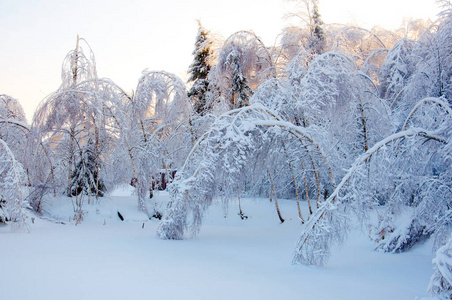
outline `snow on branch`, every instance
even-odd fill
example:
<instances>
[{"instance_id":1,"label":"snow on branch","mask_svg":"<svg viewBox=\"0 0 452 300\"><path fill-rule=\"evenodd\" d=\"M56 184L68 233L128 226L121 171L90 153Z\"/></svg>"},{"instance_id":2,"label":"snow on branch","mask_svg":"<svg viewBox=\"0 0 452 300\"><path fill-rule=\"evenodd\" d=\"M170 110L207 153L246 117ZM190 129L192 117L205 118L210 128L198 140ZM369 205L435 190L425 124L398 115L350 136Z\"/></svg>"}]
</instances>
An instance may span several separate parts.
<instances>
[{"instance_id":1,"label":"snow on branch","mask_svg":"<svg viewBox=\"0 0 452 300\"><path fill-rule=\"evenodd\" d=\"M429 294L438 296L442 296L446 299L450 299L452 296L452 234L447 243L439 249L436 253L436 257L433 259L434 273L431 278L430 283L428 289Z\"/></svg>"},{"instance_id":2,"label":"snow on branch","mask_svg":"<svg viewBox=\"0 0 452 300\"><path fill-rule=\"evenodd\" d=\"M317 265L321 266L325 264L330 254L329 250L332 242L342 240L348 231L348 227L345 221L346 215L340 213L342 204L346 199L340 197L340 192L354 175L360 171L360 167L364 164L378 151L383 148L388 144L400 139L413 136L417 136L438 141L443 141L439 138L435 137L435 133L429 133L422 129L411 128L394 134L387 137L376 144L362 155L358 157L341 181L337 186L334 191L310 219L306 224L304 229L297 243L293 259L293 264Z\"/></svg>"},{"instance_id":3,"label":"snow on branch","mask_svg":"<svg viewBox=\"0 0 452 300\"><path fill-rule=\"evenodd\" d=\"M7 218L12 222L12 230L20 230L24 229L28 230L28 226L26 210L28 203L24 200L25 172L21 164L16 159L6 143L0 139L0 200L5 201L6 203Z\"/></svg>"},{"instance_id":4,"label":"snow on branch","mask_svg":"<svg viewBox=\"0 0 452 300\"><path fill-rule=\"evenodd\" d=\"M283 151L281 143L272 143L275 137L283 140L292 139L299 142L298 147L291 149L291 156L307 155L308 149L322 158L323 167L330 175L330 185L334 187L334 180L331 169L320 148L311 137L315 132L308 128L299 127L281 120L276 113L257 103L252 105L230 111L219 116L209 130L195 144L187 158L184 165L178 172L176 179L170 187L171 205L166 217L161 223L157 231L158 236L164 239L181 239L185 228L190 225L192 233L196 234L201 227L203 213L210 205L214 196L221 196L224 201L228 202L230 198L237 195L237 186L243 185L245 169L255 157L266 156ZM267 150L275 147L275 152ZM304 152L298 149L305 149Z\"/></svg>"},{"instance_id":5,"label":"snow on branch","mask_svg":"<svg viewBox=\"0 0 452 300\"><path fill-rule=\"evenodd\" d=\"M404 123L402 130L405 130L408 125L408 124L413 117L416 112L427 103L433 103L438 105L446 113L450 116L452 116L452 111L448 103L443 100L440 98L428 97L418 102L409 114Z\"/></svg>"},{"instance_id":6,"label":"snow on branch","mask_svg":"<svg viewBox=\"0 0 452 300\"><path fill-rule=\"evenodd\" d=\"M30 131L30 126L24 122L18 121L20 120L12 119L0 119L0 123L3 123L17 126L23 129L28 132Z\"/></svg>"}]
</instances>

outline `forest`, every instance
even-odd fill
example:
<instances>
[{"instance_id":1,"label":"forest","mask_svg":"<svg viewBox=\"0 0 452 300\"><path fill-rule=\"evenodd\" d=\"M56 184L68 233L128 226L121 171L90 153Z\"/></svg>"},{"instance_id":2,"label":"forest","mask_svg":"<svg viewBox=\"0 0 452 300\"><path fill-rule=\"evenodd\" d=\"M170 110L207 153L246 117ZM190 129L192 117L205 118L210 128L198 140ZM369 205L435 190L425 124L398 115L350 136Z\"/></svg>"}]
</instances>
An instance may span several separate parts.
<instances>
[{"instance_id":1,"label":"forest","mask_svg":"<svg viewBox=\"0 0 452 300\"><path fill-rule=\"evenodd\" d=\"M282 224L285 220L278 206L278 199L293 199L297 204L297 216L303 227L293 253L293 264L323 266L327 264L332 245L344 242L353 220L358 220L380 251L394 253L405 252L429 239L433 239L435 257L428 291L432 296L447 299L452 295L452 9L450 1L439 1L442 10L436 21L407 20L399 31L391 31L378 27L369 30L352 25L324 24L316 0L305 0L300 14L304 24L283 29L274 46L265 45L255 32L241 30L224 39L210 32L199 22L188 83L168 72L144 70L133 93L127 93L110 79L97 77L95 55L86 40L77 36L75 46L63 60L60 87L41 101L29 125L19 101L11 95L0 95L0 221L16 231L32 231L32 219L42 216L48 198L68 197L72 200L74 224L81 224L86 216L85 207L97 202L121 184L132 184L136 190L137 209L152 219L161 219L157 229L158 238L178 240L200 233L206 210L216 201L226 208L238 199L240 218L248 218L240 206L240 197L257 197L271 199L277 216ZM153 190L165 183L172 200L163 212L152 198Z\"/></svg>"}]
</instances>

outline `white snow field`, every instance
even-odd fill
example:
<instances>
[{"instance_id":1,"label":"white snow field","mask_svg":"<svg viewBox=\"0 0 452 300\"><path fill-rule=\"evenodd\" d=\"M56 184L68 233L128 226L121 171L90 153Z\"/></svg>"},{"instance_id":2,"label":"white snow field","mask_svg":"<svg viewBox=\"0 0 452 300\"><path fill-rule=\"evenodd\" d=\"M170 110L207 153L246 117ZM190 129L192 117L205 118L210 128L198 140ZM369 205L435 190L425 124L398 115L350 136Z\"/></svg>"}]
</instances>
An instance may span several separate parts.
<instances>
[{"instance_id":1,"label":"white snow field","mask_svg":"<svg viewBox=\"0 0 452 300\"><path fill-rule=\"evenodd\" d=\"M158 220L147 221L145 216L137 211L136 196L131 196L129 190L123 189L103 199L97 204L85 204L86 213L84 221L76 227L71 220L72 206L70 198L60 198L50 203L46 203L45 208L52 221L36 218L29 233L13 233L8 226L0 228L1 253L0 264L3 273L0 280L0 299L244 299L413 299L424 296L432 272L432 244L428 242L402 254L387 254L373 251L374 244L360 228L351 232L344 245L334 248L329 263L324 267L292 266L291 261L293 248L303 227L297 217L296 202L289 200L280 200L281 213L286 220L281 225L275 211L274 204L267 199L242 199L242 209L250 218L243 220L237 215L238 205L231 204L226 218L221 204L216 204L209 209L199 236L178 241L157 239L156 234ZM163 208L168 199L168 194L160 191L154 198ZM123 222L117 217L117 210L126 218ZM57 224L54 219L61 221L66 224Z\"/></svg>"}]
</instances>

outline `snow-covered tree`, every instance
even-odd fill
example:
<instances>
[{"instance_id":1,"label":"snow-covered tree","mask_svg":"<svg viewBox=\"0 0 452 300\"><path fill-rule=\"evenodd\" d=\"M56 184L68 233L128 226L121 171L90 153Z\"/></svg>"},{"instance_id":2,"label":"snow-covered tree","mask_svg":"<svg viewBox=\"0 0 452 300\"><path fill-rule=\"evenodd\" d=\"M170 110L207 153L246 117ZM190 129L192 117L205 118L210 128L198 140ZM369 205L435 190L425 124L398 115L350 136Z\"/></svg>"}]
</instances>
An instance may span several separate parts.
<instances>
[{"instance_id":1,"label":"snow-covered tree","mask_svg":"<svg viewBox=\"0 0 452 300\"><path fill-rule=\"evenodd\" d=\"M135 165L134 177L137 182L139 209L149 214L145 204L145 196L151 188L153 178L163 170L168 173L180 166L191 146L192 141L190 129L191 104L187 95L184 83L176 75L162 71L144 71L142 76L139 80L135 96L132 100L132 123L130 127L134 129L133 143L136 143L132 152L136 160Z\"/></svg>"},{"instance_id":2,"label":"snow-covered tree","mask_svg":"<svg viewBox=\"0 0 452 300\"><path fill-rule=\"evenodd\" d=\"M94 97L91 92L77 88L79 84L87 80L91 81L97 77L94 62L84 54L83 49L79 43L78 37L77 42L76 49L68 53L63 64L62 79L62 83L58 91L52 94L40 104L35 113L32 125L49 147L57 151L51 151L62 160L58 165L66 169L67 188L67 195L71 195L70 189L70 185L78 142L83 140L87 123L93 120L89 116L88 108L89 106L88 101L92 101Z\"/></svg>"},{"instance_id":3,"label":"snow-covered tree","mask_svg":"<svg viewBox=\"0 0 452 300\"><path fill-rule=\"evenodd\" d=\"M4 94L0 96L0 139L7 143L9 147L19 161L23 164L25 161L25 152L27 141L28 126L23 109L18 100Z\"/></svg>"},{"instance_id":4,"label":"snow-covered tree","mask_svg":"<svg viewBox=\"0 0 452 300\"><path fill-rule=\"evenodd\" d=\"M5 220L12 221L12 230L28 230L28 216L26 211L28 204L25 198L26 193L25 189L26 183L26 174L21 164L15 159L14 155L5 142L0 138L0 203L1 201L0 210L0 217L4 223Z\"/></svg>"},{"instance_id":5,"label":"snow-covered tree","mask_svg":"<svg viewBox=\"0 0 452 300\"><path fill-rule=\"evenodd\" d=\"M295 57L302 57L305 66L307 67L312 59L312 53L307 52L306 47L310 34L309 30L296 26L291 26L283 29L280 35L279 40L279 59L283 61L283 65L287 66Z\"/></svg>"},{"instance_id":6,"label":"snow-covered tree","mask_svg":"<svg viewBox=\"0 0 452 300\"><path fill-rule=\"evenodd\" d=\"M387 100L392 107L401 96L414 70L414 65L412 56L412 52L414 45L414 41L404 38L397 42L389 52L383 65L380 70L380 81L381 85L380 92L382 98Z\"/></svg>"},{"instance_id":7,"label":"snow-covered tree","mask_svg":"<svg viewBox=\"0 0 452 300\"><path fill-rule=\"evenodd\" d=\"M161 238L170 239L181 239L187 226L194 235L199 231L202 221L204 211L210 206L215 196L220 197L226 205L232 197L237 197L245 185L250 189L249 185L257 184L268 193L276 194L273 181L275 172L282 174L277 165L269 163L282 154L280 140L299 145L295 148L287 148L288 161L299 159L312 160L320 164L317 169L322 169L322 174L329 176L330 184L328 188L334 188L334 182L331 169L319 146L315 143L311 137L316 135L315 130L299 127L283 120L274 112L257 103L256 104L227 112L217 118L210 130L201 137L190 152L184 165L179 171L175 182L171 185L170 190L172 200L167 214L158 229L158 234ZM266 172L266 179L250 180L250 178ZM264 165L265 171L259 168ZM286 161L285 168L290 165ZM257 168L249 168L250 164ZM276 160L281 163L281 157ZM310 176L315 177L311 172Z\"/></svg>"},{"instance_id":8,"label":"snow-covered tree","mask_svg":"<svg viewBox=\"0 0 452 300\"><path fill-rule=\"evenodd\" d=\"M95 187L95 197L99 196L99 183L103 175L100 165L101 161L106 161L108 155L114 147L114 142L120 134L120 128L123 124L119 122L117 112L124 105L120 104L128 97L125 92L108 79L101 79L97 77L94 55L86 42L82 39L77 38L76 48L67 55L63 63L62 76L62 83L59 89L41 102L33 118L32 128L34 144L41 145L42 150L49 159L50 165L35 167L36 172L33 177L32 186L38 186L47 187L48 173L52 174L53 185L59 193L64 193L68 196L72 195L72 182L74 171L78 163L82 160L81 155L86 152L90 141L94 144L93 152L97 178L90 177L86 179L90 185ZM77 211L81 212L80 205L84 202L79 199L83 194L75 200L78 204ZM29 152L35 155L42 155L36 147ZM35 164L42 164L42 159L38 159Z\"/></svg>"},{"instance_id":9,"label":"snow-covered tree","mask_svg":"<svg viewBox=\"0 0 452 300\"><path fill-rule=\"evenodd\" d=\"M6 143L16 159L21 163L25 170L26 174L27 183L32 186L31 194L27 197L30 205L36 212L41 212L40 192L37 192L44 186L36 183L37 174L49 169L46 167L40 167L49 162L49 157L44 148L42 143L37 141L35 133L30 128L26 121L24 112L19 102L15 99L6 95L0 95L0 138ZM52 177L50 173L46 174L48 182L51 176ZM35 152L41 152L40 156ZM49 189L48 185L45 189Z\"/></svg>"},{"instance_id":10,"label":"snow-covered tree","mask_svg":"<svg viewBox=\"0 0 452 300\"><path fill-rule=\"evenodd\" d=\"M385 179L392 183L391 192L385 202L385 209L380 217L379 224L375 229L376 238L379 242L378 247L385 251L396 252L405 251L417 243L433 235L436 245L442 245L450 228L451 221L449 214L450 208L451 187L449 179L451 175L450 158L447 150L450 137L449 132L451 125L451 111L446 102L436 98L426 98L415 107L403 125L402 130L410 128L422 128L427 132L434 132L437 139L426 140L422 145L409 140L398 145L396 149L398 155L386 158L393 166ZM424 157L420 162L418 157Z\"/></svg>"},{"instance_id":11,"label":"snow-covered tree","mask_svg":"<svg viewBox=\"0 0 452 300\"><path fill-rule=\"evenodd\" d=\"M402 22L402 27L398 30L395 32L399 35L408 39L415 41L419 40L426 30L427 29L432 25L432 21L430 20L418 19L404 19Z\"/></svg>"},{"instance_id":12,"label":"snow-covered tree","mask_svg":"<svg viewBox=\"0 0 452 300\"><path fill-rule=\"evenodd\" d=\"M6 205L6 201L2 200L0 202L0 223L5 225L8 220L8 216L5 205Z\"/></svg>"},{"instance_id":13,"label":"snow-covered tree","mask_svg":"<svg viewBox=\"0 0 452 300\"><path fill-rule=\"evenodd\" d=\"M276 77L276 73L274 60L270 51L263 43L253 32L245 31L239 31L228 38L225 42L219 54L218 63L212 71L210 78L212 89L209 96L208 103L213 106L225 107L226 110L233 109L249 105L249 100L255 90L261 83L267 79ZM217 102L225 102L219 104Z\"/></svg>"},{"instance_id":14,"label":"snow-covered tree","mask_svg":"<svg viewBox=\"0 0 452 300\"><path fill-rule=\"evenodd\" d=\"M321 18L318 5L318 0L312 0L312 23L310 27L311 35L310 43L309 44L309 48L316 54L320 54L323 52L325 44L325 34L322 26L324 24Z\"/></svg>"},{"instance_id":15,"label":"snow-covered tree","mask_svg":"<svg viewBox=\"0 0 452 300\"><path fill-rule=\"evenodd\" d=\"M91 194L101 196L103 196L105 191L105 186L102 179L99 178L99 171L101 163L98 155L95 153L96 149L93 140L88 140L87 144L84 148L80 150L81 152L79 155L74 171L71 177L71 196L77 196L82 193L89 195Z\"/></svg>"},{"instance_id":16,"label":"snow-covered tree","mask_svg":"<svg viewBox=\"0 0 452 300\"><path fill-rule=\"evenodd\" d=\"M209 85L208 75L212 66L212 42L209 37L210 33L203 27L199 21L198 22L199 27L195 45L195 50L193 51L194 59L188 70L190 76L188 81L194 83L188 92L188 96L193 104L193 110L200 115L204 115L208 109L206 106L206 95Z\"/></svg>"},{"instance_id":17,"label":"snow-covered tree","mask_svg":"<svg viewBox=\"0 0 452 300\"><path fill-rule=\"evenodd\" d=\"M286 83L284 100L281 107L281 115L295 124L306 127L312 125L320 126L328 133L324 142L334 151L329 151L330 159L334 162L340 175L343 168L347 168L356 156L364 152L375 142L384 137L387 132L391 130L388 107L376 97L375 85L369 77L358 70L352 59L339 53L327 52L318 56L311 64L306 72L301 72L295 67L290 67Z\"/></svg>"},{"instance_id":18,"label":"snow-covered tree","mask_svg":"<svg viewBox=\"0 0 452 300\"><path fill-rule=\"evenodd\" d=\"M385 55L388 49L392 48L393 44L401 38L392 32L379 27L375 27L370 30L355 26L333 24L328 26L326 37L326 50L334 52L338 52L349 57L352 57L357 67L372 78L376 83L378 80L378 72L385 59Z\"/></svg>"},{"instance_id":19,"label":"snow-covered tree","mask_svg":"<svg viewBox=\"0 0 452 300\"><path fill-rule=\"evenodd\" d=\"M437 299L450 299L452 296L452 235L446 244L436 251L436 256L433 260L433 265L434 273L431 278L428 288L428 292L432 295L437 297Z\"/></svg>"},{"instance_id":20,"label":"snow-covered tree","mask_svg":"<svg viewBox=\"0 0 452 300\"><path fill-rule=\"evenodd\" d=\"M331 243L342 239L347 231L350 213L355 213L362 221L370 220L367 216L371 208L384 203L384 208L374 230L378 247L386 251L398 252L406 250L434 233L442 234L446 226L450 226L450 190L450 157L450 130L452 123L450 110L445 102L438 99L426 99L421 103L430 102L441 104L443 117L441 122L436 122L430 127L424 128L408 126L408 122L414 122L414 115L419 109L413 111L402 130L379 141L363 154L357 158L329 198L324 203L306 225L305 229L297 245L294 257L294 263L323 265L328 257ZM438 114L438 110L427 114L428 109L418 115L434 120ZM371 189L369 183L376 181L376 185Z\"/></svg>"},{"instance_id":21,"label":"snow-covered tree","mask_svg":"<svg viewBox=\"0 0 452 300\"><path fill-rule=\"evenodd\" d=\"M311 54L311 58L313 58L317 55L323 53L325 45L325 34L323 26L324 24L321 18L318 0L294 0L294 2L298 2L296 7L297 11L288 16L294 18L299 18L302 22L301 28L306 28L309 33L304 42L303 47Z\"/></svg>"},{"instance_id":22,"label":"snow-covered tree","mask_svg":"<svg viewBox=\"0 0 452 300\"><path fill-rule=\"evenodd\" d=\"M414 107L417 102L426 97L444 97L450 101L452 97L452 62L452 49L451 45L452 35L452 14L448 13L449 10L445 9L441 15L442 17L439 21L428 29L414 47L413 53L416 64L415 69L405 89L403 98L400 105L400 114L405 117L408 112Z\"/></svg>"}]
</instances>

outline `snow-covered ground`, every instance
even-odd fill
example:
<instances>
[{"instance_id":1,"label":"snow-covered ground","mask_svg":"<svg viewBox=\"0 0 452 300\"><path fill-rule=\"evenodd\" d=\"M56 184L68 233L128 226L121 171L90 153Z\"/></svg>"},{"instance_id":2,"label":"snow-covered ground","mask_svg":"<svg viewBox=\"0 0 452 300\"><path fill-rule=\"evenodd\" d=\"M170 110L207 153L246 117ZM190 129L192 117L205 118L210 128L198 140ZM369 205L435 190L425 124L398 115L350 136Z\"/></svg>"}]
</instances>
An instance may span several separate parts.
<instances>
[{"instance_id":1,"label":"snow-covered ground","mask_svg":"<svg viewBox=\"0 0 452 300\"><path fill-rule=\"evenodd\" d=\"M155 234L158 220L147 221L144 215L137 212L136 198L126 188L102 199L98 204L84 205L87 211L83 222L76 226L70 219L73 214L71 200L66 197L45 205L49 218L63 221L64 225L52 221L36 218L30 233L12 233L8 227L0 227L0 266L3 274L0 280L0 299L230 299L413 299L424 296L432 271L432 246L430 241L404 254L386 254L373 251L374 245L359 228L351 232L344 245L334 249L329 263L324 267L292 266L291 261L293 248L302 228L297 216L296 202L280 200L281 212L286 221L281 225L275 211L274 204L265 199L242 199L242 209L250 218L242 221L237 214L239 206L231 204L226 218L221 204L215 205L208 210L203 227L197 237L180 241L159 240ZM161 191L155 198L163 208L169 196ZM124 223L118 219L117 210L125 217Z\"/></svg>"}]
</instances>

